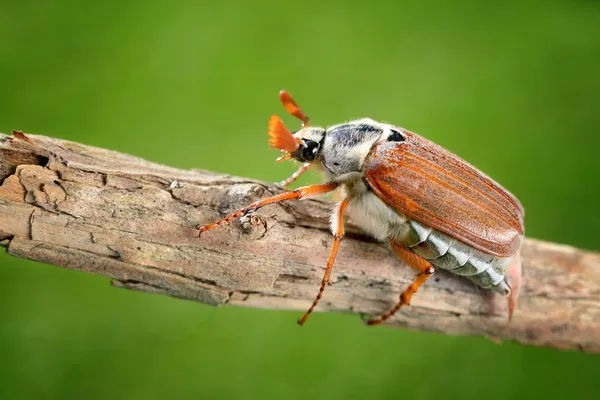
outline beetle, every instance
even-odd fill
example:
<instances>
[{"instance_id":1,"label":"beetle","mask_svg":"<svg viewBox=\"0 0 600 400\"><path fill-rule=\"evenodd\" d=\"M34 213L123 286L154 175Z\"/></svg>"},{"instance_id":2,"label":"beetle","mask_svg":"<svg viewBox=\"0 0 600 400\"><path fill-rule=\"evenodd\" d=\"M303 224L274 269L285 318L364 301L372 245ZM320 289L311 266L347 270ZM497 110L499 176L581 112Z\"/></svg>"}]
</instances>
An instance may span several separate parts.
<instances>
[{"instance_id":1,"label":"beetle","mask_svg":"<svg viewBox=\"0 0 600 400\"><path fill-rule=\"evenodd\" d=\"M302 121L302 128L292 134L277 116L271 116L268 130L270 146L283 152L278 161L292 159L303 163L299 170L281 183L286 187L312 166L318 166L324 173L324 183L302 187L258 201L218 221L198 228L200 234L270 204L315 197L341 189L342 199L335 207L330 224L334 240L319 291L311 306L298 323L302 326L317 305L327 285L344 231L344 214L348 214L355 224L378 241L386 243L398 257L418 272L416 278L401 294L398 303L390 310L377 318L364 319L368 325L378 325L391 317L404 305L409 305L413 295L439 268L469 279L480 287L501 293L507 297L509 322L515 310L521 278L520 249L524 233L524 211L518 199L482 172L444 148L406 129L365 118L325 128L310 126L310 121L288 92L282 90L278 96L288 112Z\"/></svg>"}]
</instances>

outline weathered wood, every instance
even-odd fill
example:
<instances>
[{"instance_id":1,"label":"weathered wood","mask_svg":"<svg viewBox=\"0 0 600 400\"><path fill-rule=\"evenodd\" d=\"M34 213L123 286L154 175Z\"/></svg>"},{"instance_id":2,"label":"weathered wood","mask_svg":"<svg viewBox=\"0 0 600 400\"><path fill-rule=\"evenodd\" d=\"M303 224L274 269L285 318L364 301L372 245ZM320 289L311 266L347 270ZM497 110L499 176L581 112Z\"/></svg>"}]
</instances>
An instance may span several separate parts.
<instances>
[{"instance_id":1,"label":"weathered wood","mask_svg":"<svg viewBox=\"0 0 600 400\"><path fill-rule=\"evenodd\" d=\"M156 164L127 155L48 137L29 135L30 140L0 135L0 241L11 255L111 277L115 286L195 300L214 305L230 304L252 307L299 310L298 316L307 309L318 289L332 240L328 227L329 203L319 200L309 200L267 207L234 223L209 232L198 239L196 225L204 224L251 202L283 190L276 185L198 170L184 171ZM536 345L600 353L600 254L527 238L523 247L524 275L519 306L512 322L508 324L506 298L477 289L467 281L441 272L414 297L412 306L404 309L389 325L454 334L482 335ZM317 310L378 314L395 304L399 294L415 274L381 245L367 240L350 225L332 274L332 284L327 289Z\"/></svg>"}]
</instances>

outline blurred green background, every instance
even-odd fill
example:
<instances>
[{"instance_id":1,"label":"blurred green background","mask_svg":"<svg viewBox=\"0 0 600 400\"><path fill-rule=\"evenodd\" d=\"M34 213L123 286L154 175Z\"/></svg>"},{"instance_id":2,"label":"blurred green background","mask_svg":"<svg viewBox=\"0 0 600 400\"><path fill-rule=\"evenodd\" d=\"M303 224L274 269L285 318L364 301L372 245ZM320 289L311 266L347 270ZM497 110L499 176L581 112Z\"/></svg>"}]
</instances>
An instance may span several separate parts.
<instances>
[{"instance_id":1,"label":"blurred green background","mask_svg":"<svg viewBox=\"0 0 600 400\"><path fill-rule=\"evenodd\" d=\"M273 165L277 153L266 148L266 124L271 113L281 114L290 128L300 126L282 108L276 96L281 87L289 90L316 124L330 124L365 116L394 123L433 139L476 165L519 196L525 207L527 235L599 251L598 241L600 46L600 4L596 1L551 1L465 2L429 1L350 2L346 1L251 2L1 1L0 12L0 131L19 129L114 149L182 168L203 168L276 182L294 171L291 163ZM498 399L592 397L600 391L600 356L495 343L483 339L364 327L355 316L316 314L302 330L294 323L299 313L231 308L215 309L195 303L110 288L107 279L15 259L0 253L0 397L4 399L303 398L385 398L436 399L448 397ZM302 182L317 181L311 175Z\"/></svg>"}]
</instances>

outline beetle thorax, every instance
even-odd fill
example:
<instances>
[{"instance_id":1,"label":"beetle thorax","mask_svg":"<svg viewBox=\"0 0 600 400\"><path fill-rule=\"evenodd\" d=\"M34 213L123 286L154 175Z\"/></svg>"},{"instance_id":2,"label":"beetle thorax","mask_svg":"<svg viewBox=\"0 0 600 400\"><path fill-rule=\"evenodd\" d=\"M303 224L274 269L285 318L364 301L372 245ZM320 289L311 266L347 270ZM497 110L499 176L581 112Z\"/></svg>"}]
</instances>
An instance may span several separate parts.
<instances>
[{"instance_id":1,"label":"beetle thorax","mask_svg":"<svg viewBox=\"0 0 600 400\"><path fill-rule=\"evenodd\" d=\"M364 161L373 145L389 135L388 125L379 123L370 119L361 119L330 127L327 129L322 149L321 150L320 159L329 180L343 182L360 179L362 167Z\"/></svg>"}]
</instances>

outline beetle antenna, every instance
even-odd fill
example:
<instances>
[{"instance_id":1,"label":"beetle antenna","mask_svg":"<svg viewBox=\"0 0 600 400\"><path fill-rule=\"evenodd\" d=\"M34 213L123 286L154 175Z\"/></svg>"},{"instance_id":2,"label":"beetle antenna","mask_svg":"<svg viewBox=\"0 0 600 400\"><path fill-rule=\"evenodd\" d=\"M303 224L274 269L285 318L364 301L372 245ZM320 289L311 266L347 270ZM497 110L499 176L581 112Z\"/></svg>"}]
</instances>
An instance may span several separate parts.
<instances>
[{"instance_id":1,"label":"beetle antenna","mask_svg":"<svg viewBox=\"0 0 600 400\"><path fill-rule=\"evenodd\" d=\"M270 136L269 141L270 147L278 149L285 153L290 154L299 148L301 143L300 140L294 137L285 126L281 120L276 116L272 116L269 122L268 135ZM288 158L285 154L281 160Z\"/></svg>"},{"instance_id":2,"label":"beetle antenna","mask_svg":"<svg viewBox=\"0 0 600 400\"><path fill-rule=\"evenodd\" d=\"M290 94L284 90L279 91L279 97L283 105L288 112L302 121L302 127L305 128L309 126L310 121L309 117L304 114L304 113L296 103Z\"/></svg>"}]
</instances>

